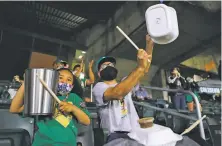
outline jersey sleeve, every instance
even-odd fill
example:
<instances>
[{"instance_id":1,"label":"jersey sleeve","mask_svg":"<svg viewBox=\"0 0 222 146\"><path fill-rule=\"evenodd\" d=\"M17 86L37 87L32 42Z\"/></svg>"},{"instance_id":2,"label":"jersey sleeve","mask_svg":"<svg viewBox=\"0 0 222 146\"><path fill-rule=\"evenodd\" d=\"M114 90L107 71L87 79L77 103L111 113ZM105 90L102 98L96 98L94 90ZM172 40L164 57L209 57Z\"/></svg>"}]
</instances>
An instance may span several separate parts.
<instances>
[{"instance_id":1,"label":"jersey sleeve","mask_svg":"<svg viewBox=\"0 0 222 146\"><path fill-rule=\"evenodd\" d=\"M90 113L89 112L86 108L86 105L84 101L77 95L73 93L72 94L72 98L71 98L73 105L77 106L79 109L80 109L86 114L90 117Z\"/></svg>"}]
</instances>

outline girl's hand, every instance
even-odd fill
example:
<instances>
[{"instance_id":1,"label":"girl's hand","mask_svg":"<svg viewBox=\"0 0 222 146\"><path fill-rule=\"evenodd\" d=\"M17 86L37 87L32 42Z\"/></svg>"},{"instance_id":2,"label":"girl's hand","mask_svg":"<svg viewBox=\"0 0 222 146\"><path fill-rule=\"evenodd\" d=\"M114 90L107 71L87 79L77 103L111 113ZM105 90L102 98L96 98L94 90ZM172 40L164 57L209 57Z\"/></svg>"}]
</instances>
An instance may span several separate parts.
<instances>
[{"instance_id":1,"label":"girl's hand","mask_svg":"<svg viewBox=\"0 0 222 146\"><path fill-rule=\"evenodd\" d=\"M60 102L59 107L60 105L59 109L63 112L64 112L68 113L73 112L74 107L73 109L74 105L71 104L66 102Z\"/></svg>"}]
</instances>

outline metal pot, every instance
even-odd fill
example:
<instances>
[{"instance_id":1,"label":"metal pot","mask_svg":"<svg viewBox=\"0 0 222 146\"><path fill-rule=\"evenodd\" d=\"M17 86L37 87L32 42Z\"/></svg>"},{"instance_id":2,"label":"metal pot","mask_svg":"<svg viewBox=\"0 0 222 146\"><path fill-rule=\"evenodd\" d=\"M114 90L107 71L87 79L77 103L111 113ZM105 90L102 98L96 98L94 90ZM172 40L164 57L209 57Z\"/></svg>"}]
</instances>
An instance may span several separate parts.
<instances>
[{"instance_id":1,"label":"metal pot","mask_svg":"<svg viewBox=\"0 0 222 146\"><path fill-rule=\"evenodd\" d=\"M57 71L52 69L38 68L34 68L30 69L27 69L25 72L25 88L24 107L24 114L27 115L31 116L38 115L52 115L54 111L54 99L49 93L43 86L39 80L37 76L37 75L46 82L47 86L55 92L55 94L57 93L58 73Z\"/></svg>"}]
</instances>

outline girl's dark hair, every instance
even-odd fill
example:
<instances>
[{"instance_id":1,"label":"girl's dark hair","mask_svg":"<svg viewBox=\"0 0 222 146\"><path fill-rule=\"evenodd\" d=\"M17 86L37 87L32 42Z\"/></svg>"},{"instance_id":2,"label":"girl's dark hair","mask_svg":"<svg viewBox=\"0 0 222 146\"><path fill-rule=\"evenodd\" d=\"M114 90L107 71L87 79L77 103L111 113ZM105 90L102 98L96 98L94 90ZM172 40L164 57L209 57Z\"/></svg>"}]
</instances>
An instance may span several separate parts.
<instances>
[{"instance_id":1,"label":"girl's dark hair","mask_svg":"<svg viewBox=\"0 0 222 146\"><path fill-rule=\"evenodd\" d=\"M75 80L74 78L74 83L73 84L74 86L71 92L72 93L74 93L78 95L78 96L82 98L83 96L83 89L78 79L74 76Z\"/></svg>"},{"instance_id":2,"label":"girl's dark hair","mask_svg":"<svg viewBox=\"0 0 222 146\"><path fill-rule=\"evenodd\" d=\"M74 93L81 97L83 97L83 90L79 81L76 76L74 76L71 70L67 68L61 68L56 71L59 71L66 70L70 72L73 76L73 84L74 86L71 92L72 93Z\"/></svg>"},{"instance_id":3,"label":"girl's dark hair","mask_svg":"<svg viewBox=\"0 0 222 146\"><path fill-rule=\"evenodd\" d=\"M73 86L74 84L74 83L76 79L76 78L73 74L71 70L67 68L61 68L57 70L58 72L61 71L66 70L70 72L72 74L73 78Z\"/></svg>"}]
</instances>

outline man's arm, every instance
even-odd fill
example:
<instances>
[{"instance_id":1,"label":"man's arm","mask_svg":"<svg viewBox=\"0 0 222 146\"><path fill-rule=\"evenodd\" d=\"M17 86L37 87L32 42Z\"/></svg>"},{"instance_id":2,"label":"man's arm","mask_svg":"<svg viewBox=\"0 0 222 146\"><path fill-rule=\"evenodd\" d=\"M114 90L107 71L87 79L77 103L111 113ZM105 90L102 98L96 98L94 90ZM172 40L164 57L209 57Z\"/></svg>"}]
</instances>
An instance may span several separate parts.
<instances>
[{"instance_id":1,"label":"man's arm","mask_svg":"<svg viewBox=\"0 0 222 146\"><path fill-rule=\"evenodd\" d=\"M83 62L83 58L80 65L80 70L76 71L75 76L78 77L79 77L83 69L84 63Z\"/></svg>"},{"instance_id":2,"label":"man's arm","mask_svg":"<svg viewBox=\"0 0 222 146\"><path fill-rule=\"evenodd\" d=\"M138 52L137 59L138 57L138 67L133 71L132 72L127 78L118 84L114 87L111 87L107 89L104 93L104 99L105 101L114 100L122 100L132 89L141 79L144 76L146 68L147 68L148 64L148 56L146 52L142 49L141 48Z\"/></svg>"},{"instance_id":3,"label":"man's arm","mask_svg":"<svg viewBox=\"0 0 222 146\"><path fill-rule=\"evenodd\" d=\"M152 55L153 51L154 43L151 39L149 35L146 35L146 51L149 57L148 59L151 61L152 59ZM146 74L148 72L151 64L151 62L149 62L146 68Z\"/></svg>"},{"instance_id":4,"label":"man's arm","mask_svg":"<svg viewBox=\"0 0 222 146\"><path fill-rule=\"evenodd\" d=\"M173 78L170 76L169 76L167 81L168 81L169 84L172 84L176 81L177 77L177 76ZM172 79L171 80L171 78L172 78Z\"/></svg>"},{"instance_id":5,"label":"man's arm","mask_svg":"<svg viewBox=\"0 0 222 146\"><path fill-rule=\"evenodd\" d=\"M10 110L8 110L12 113L21 113L24 109L23 101L24 99L24 84L22 84L21 87L20 87L12 101L11 105L10 106Z\"/></svg>"},{"instance_id":6,"label":"man's arm","mask_svg":"<svg viewBox=\"0 0 222 146\"><path fill-rule=\"evenodd\" d=\"M95 78L94 74L92 70L92 66L94 62L93 59L89 64L89 79L86 80L86 85L89 85L94 84Z\"/></svg>"}]
</instances>

